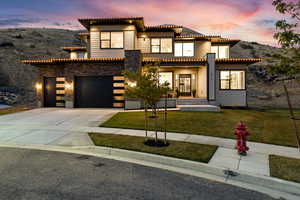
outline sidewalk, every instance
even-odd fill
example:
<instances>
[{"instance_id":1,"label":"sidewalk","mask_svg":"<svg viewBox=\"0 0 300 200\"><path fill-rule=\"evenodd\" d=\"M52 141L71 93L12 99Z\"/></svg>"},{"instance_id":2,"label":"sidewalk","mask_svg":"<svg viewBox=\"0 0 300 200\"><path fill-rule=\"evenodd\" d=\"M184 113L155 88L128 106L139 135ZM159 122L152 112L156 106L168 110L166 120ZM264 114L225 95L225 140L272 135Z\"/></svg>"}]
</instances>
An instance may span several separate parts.
<instances>
[{"instance_id":1,"label":"sidewalk","mask_svg":"<svg viewBox=\"0 0 300 200\"><path fill-rule=\"evenodd\" d=\"M167 136L168 140L173 140L180 141L203 144L207 144L219 146L217 151L212 158L209 163L209 165L226 168L230 170L239 170L257 174L260 175L270 176L269 163L269 155L276 155L289 157L296 158L300 159L300 153L297 148L287 147L276 145L267 144L251 142L247 142L250 149L247 156L239 156L235 148L236 141L232 139L219 138L215 137L207 136L196 135L176 133L169 133L168 131ZM99 133L114 134L136 136L145 136L145 130L122 129L114 128L95 127L86 129L85 131L90 132ZM154 132L151 131L147 133L150 137L154 137ZM159 132L159 138L163 138L165 133Z\"/></svg>"}]
</instances>

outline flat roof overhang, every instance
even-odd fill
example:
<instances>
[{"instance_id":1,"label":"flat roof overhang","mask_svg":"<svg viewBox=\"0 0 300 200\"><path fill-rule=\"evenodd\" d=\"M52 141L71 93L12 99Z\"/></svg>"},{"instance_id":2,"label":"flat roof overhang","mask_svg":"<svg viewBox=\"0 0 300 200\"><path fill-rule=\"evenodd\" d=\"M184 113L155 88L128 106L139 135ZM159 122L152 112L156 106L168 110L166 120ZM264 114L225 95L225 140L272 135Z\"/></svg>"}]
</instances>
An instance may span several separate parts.
<instances>
[{"instance_id":1,"label":"flat roof overhang","mask_svg":"<svg viewBox=\"0 0 300 200\"><path fill-rule=\"evenodd\" d=\"M63 50L69 52L73 52L76 51L74 52L79 51L87 51L87 48L82 46L77 46L79 47L62 47Z\"/></svg>"},{"instance_id":2,"label":"flat roof overhang","mask_svg":"<svg viewBox=\"0 0 300 200\"><path fill-rule=\"evenodd\" d=\"M56 58L58 59L53 58L52 59L34 60L22 60L21 62L25 64L29 64L37 66L50 65L62 64L69 63L120 63L124 62L124 58L98 58L80 59L62 58Z\"/></svg>"},{"instance_id":3,"label":"flat roof overhang","mask_svg":"<svg viewBox=\"0 0 300 200\"><path fill-rule=\"evenodd\" d=\"M77 20L88 30L90 30L90 26L93 25L135 25L138 30L142 30L145 28L144 23L144 18L142 17L126 17L122 18L82 18Z\"/></svg>"},{"instance_id":4,"label":"flat roof overhang","mask_svg":"<svg viewBox=\"0 0 300 200\"><path fill-rule=\"evenodd\" d=\"M176 58L164 59L148 58L144 58L142 62L143 62L143 64L153 63L168 64L199 64L199 65L208 63L206 58ZM262 60L261 58L226 58L222 59L217 59L214 61L218 64L228 64L226 63L235 64L251 64L259 62L263 61Z\"/></svg>"}]
</instances>

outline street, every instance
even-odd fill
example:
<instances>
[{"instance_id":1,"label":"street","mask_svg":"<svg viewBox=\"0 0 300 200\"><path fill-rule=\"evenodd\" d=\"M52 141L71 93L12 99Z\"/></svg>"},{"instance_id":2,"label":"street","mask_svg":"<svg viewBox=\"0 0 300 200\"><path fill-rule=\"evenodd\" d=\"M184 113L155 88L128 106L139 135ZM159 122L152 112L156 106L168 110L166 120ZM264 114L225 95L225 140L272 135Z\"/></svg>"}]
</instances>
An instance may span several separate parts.
<instances>
[{"instance_id":1,"label":"street","mask_svg":"<svg viewBox=\"0 0 300 200\"><path fill-rule=\"evenodd\" d=\"M200 178L149 167L123 162L96 157L58 152L5 148L0 148L0 200L33 200L46 199L82 200L89 199L109 199L113 200L120 199L124 200L141 199L153 199L172 200L177 199L218 200L216 199L229 200L268 200L272 198L260 193Z\"/></svg>"}]
</instances>

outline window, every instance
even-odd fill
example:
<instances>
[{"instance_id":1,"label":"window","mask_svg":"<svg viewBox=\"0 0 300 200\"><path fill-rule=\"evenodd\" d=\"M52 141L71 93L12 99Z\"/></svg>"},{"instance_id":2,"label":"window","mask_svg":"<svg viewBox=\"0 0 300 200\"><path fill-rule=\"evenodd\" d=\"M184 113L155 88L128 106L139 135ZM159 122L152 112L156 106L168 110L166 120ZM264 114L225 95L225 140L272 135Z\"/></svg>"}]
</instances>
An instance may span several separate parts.
<instances>
[{"instance_id":1,"label":"window","mask_svg":"<svg viewBox=\"0 0 300 200\"><path fill-rule=\"evenodd\" d=\"M152 38L151 41L151 53L172 53L172 38Z\"/></svg>"},{"instance_id":2,"label":"window","mask_svg":"<svg viewBox=\"0 0 300 200\"><path fill-rule=\"evenodd\" d=\"M173 83L172 85L173 81L173 73L171 72L159 72L159 82L160 84L164 84L165 82L169 83L169 88L173 89L171 88L173 88Z\"/></svg>"},{"instance_id":3,"label":"window","mask_svg":"<svg viewBox=\"0 0 300 200\"><path fill-rule=\"evenodd\" d=\"M216 54L216 58L229 58L229 46L211 46L211 53L215 53Z\"/></svg>"},{"instance_id":4,"label":"window","mask_svg":"<svg viewBox=\"0 0 300 200\"><path fill-rule=\"evenodd\" d=\"M245 88L245 71L241 71L233 70L235 71L226 70L224 71L220 71L220 89L227 90L244 90Z\"/></svg>"},{"instance_id":5,"label":"window","mask_svg":"<svg viewBox=\"0 0 300 200\"><path fill-rule=\"evenodd\" d=\"M101 48L105 49L108 48L117 48L115 49L123 48L124 43L124 39L123 32L101 32L100 40L100 44Z\"/></svg>"},{"instance_id":6,"label":"window","mask_svg":"<svg viewBox=\"0 0 300 200\"><path fill-rule=\"evenodd\" d=\"M175 54L176 58L177 56L179 57L183 56L190 57L194 56L194 43L175 43Z\"/></svg>"}]
</instances>

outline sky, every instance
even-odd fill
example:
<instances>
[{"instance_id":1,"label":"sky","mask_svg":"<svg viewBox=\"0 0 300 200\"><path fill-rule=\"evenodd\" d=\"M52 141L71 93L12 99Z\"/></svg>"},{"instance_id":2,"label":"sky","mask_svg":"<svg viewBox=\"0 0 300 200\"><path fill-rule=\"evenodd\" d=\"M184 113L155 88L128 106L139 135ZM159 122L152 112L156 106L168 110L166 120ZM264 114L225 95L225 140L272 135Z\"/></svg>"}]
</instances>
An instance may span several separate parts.
<instances>
[{"instance_id":1,"label":"sky","mask_svg":"<svg viewBox=\"0 0 300 200\"><path fill-rule=\"evenodd\" d=\"M275 31L275 22L284 17L277 13L272 5L272 0L2 0L0 7L0 28L33 27L41 27L71 29L84 29L77 20L78 18L101 17L144 17L146 25L172 24L181 25L192 29L204 34L213 35L220 35L227 38L238 39L249 41L254 41L265 44L277 46L277 42L272 38Z\"/></svg>"}]
</instances>

